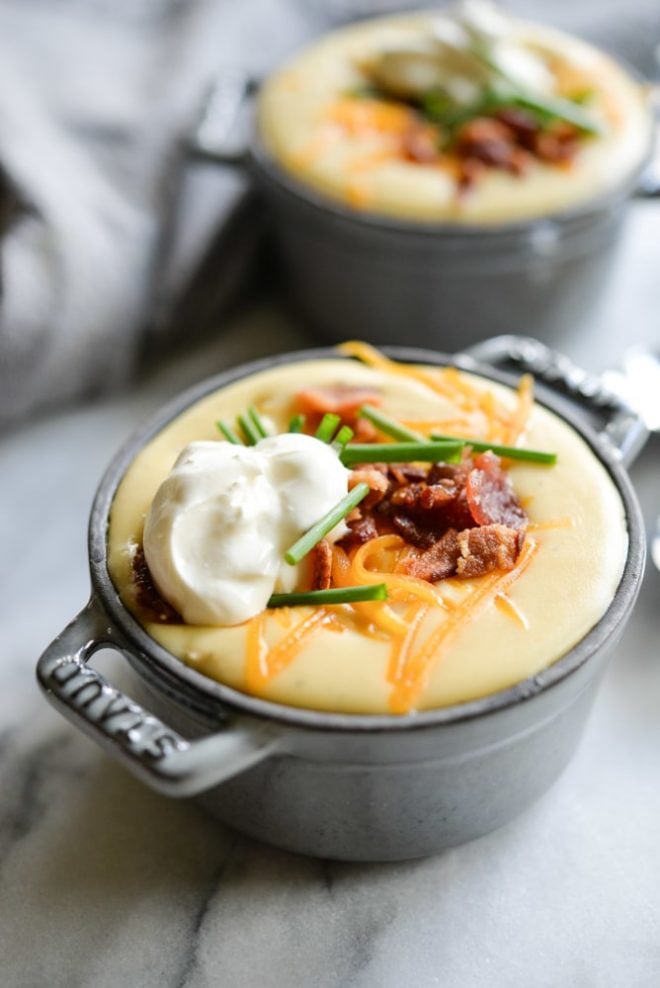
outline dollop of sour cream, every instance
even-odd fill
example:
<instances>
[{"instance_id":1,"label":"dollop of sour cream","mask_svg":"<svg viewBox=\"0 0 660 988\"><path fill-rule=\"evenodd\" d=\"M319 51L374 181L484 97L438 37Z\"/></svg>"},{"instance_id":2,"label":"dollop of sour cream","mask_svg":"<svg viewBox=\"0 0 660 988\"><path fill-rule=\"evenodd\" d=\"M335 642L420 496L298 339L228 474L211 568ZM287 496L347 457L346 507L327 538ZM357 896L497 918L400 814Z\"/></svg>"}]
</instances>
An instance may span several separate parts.
<instances>
[{"instance_id":1,"label":"dollop of sour cream","mask_svg":"<svg viewBox=\"0 0 660 988\"><path fill-rule=\"evenodd\" d=\"M554 87L553 76L541 57L522 44L512 29L512 20L489 0L462 0L454 8L434 17L429 26L416 41L411 40L405 47L387 47L370 67L370 74L385 90L403 98L420 96L434 90L444 91L458 106L469 107L484 97L484 87L495 89L503 85L503 77L515 84L538 94L551 94Z\"/></svg>"},{"instance_id":2,"label":"dollop of sour cream","mask_svg":"<svg viewBox=\"0 0 660 988\"><path fill-rule=\"evenodd\" d=\"M284 551L328 511L347 493L349 474L330 445L307 435L289 433L266 438L250 448L221 441L197 441L186 446L156 493L145 521L143 543L146 561L158 591L189 624L231 625L241 623L264 609L273 591L290 591L298 579L297 568L284 562ZM342 522L327 536L331 540L340 537L347 529Z\"/></svg>"}]
</instances>

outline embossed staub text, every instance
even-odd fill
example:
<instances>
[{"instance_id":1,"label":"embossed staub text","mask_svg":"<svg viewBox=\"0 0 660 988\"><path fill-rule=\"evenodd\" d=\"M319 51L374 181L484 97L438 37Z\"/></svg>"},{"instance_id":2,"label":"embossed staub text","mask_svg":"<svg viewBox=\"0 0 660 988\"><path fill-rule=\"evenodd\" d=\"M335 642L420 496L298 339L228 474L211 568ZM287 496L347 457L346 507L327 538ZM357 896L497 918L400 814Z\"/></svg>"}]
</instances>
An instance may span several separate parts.
<instances>
[{"instance_id":1,"label":"embossed staub text","mask_svg":"<svg viewBox=\"0 0 660 988\"><path fill-rule=\"evenodd\" d=\"M122 693L108 685L100 674L72 659L67 659L55 665L49 672L47 686L55 696L78 710L88 720L96 724L107 734L112 736L134 755L159 760L177 750L187 747L187 742L153 716L148 713Z\"/></svg>"}]
</instances>

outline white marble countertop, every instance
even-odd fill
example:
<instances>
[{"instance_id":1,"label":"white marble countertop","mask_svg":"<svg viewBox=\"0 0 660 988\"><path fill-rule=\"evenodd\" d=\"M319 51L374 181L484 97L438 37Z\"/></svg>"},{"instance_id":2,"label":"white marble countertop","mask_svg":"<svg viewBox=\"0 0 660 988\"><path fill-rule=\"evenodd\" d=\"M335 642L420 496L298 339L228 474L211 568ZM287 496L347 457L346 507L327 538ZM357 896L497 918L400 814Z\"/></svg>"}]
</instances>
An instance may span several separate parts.
<instances>
[{"instance_id":1,"label":"white marble countertop","mask_svg":"<svg viewBox=\"0 0 660 988\"><path fill-rule=\"evenodd\" d=\"M0 951L3 988L199 987L221 985L233 988L442 986L446 988L621 988L658 988L660 971L660 574L649 568L636 612L603 684L580 751L554 789L518 821L481 840L421 862L363 866L307 860L257 844L223 829L193 805L157 796L135 781L47 706L34 685L33 670L37 655L87 599L86 516L100 473L121 440L152 410L183 386L242 359L306 343L303 335L266 305L233 320L215 342L164 367L130 393L99 404L53 414L0 439L0 578L2 589L0 691ZM660 215L653 205L635 206L613 279L600 309L579 337L569 329L561 345L591 369L602 369L635 340L658 345ZM660 506L660 440L650 444L632 472L650 526Z\"/></svg>"}]
</instances>

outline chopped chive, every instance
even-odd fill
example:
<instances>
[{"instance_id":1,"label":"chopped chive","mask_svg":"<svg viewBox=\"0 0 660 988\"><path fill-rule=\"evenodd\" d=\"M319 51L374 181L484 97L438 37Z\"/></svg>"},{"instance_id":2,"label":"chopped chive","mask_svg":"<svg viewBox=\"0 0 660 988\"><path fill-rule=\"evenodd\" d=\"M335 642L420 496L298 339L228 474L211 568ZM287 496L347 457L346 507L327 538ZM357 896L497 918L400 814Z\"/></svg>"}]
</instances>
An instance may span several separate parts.
<instances>
[{"instance_id":1,"label":"chopped chive","mask_svg":"<svg viewBox=\"0 0 660 988\"><path fill-rule=\"evenodd\" d=\"M359 415L367 419L383 433L397 440L403 441L420 442L424 442L424 437L418 433L404 426L383 414L376 408L370 405L366 404L359 410Z\"/></svg>"},{"instance_id":2,"label":"chopped chive","mask_svg":"<svg viewBox=\"0 0 660 988\"><path fill-rule=\"evenodd\" d=\"M338 604L365 601L383 600L387 599L387 588L384 583L325 589L321 590L273 594L267 603L268 608L303 605L319 605Z\"/></svg>"},{"instance_id":3,"label":"chopped chive","mask_svg":"<svg viewBox=\"0 0 660 988\"><path fill-rule=\"evenodd\" d=\"M341 453L340 458L343 464L348 467L358 463L381 462L389 462L404 463L413 461L428 462L436 462L440 461L453 462L459 457L462 449L465 444L464 440L453 439L449 441L443 441L386 443L348 444Z\"/></svg>"},{"instance_id":4,"label":"chopped chive","mask_svg":"<svg viewBox=\"0 0 660 988\"><path fill-rule=\"evenodd\" d=\"M247 415L237 415L237 422L244 434L248 445L254 445L259 442L262 437L251 420Z\"/></svg>"},{"instance_id":5,"label":"chopped chive","mask_svg":"<svg viewBox=\"0 0 660 988\"><path fill-rule=\"evenodd\" d=\"M337 433L332 444L339 454L348 442L353 438L354 434L353 430L345 424Z\"/></svg>"},{"instance_id":6,"label":"chopped chive","mask_svg":"<svg viewBox=\"0 0 660 988\"><path fill-rule=\"evenodd\" d=\"M560 97L533 93L518 84L498 61L480 45L473 45L470 50L472 54L483 62L505 85L499 94L500 98L508 98L509 102L546 117L567 121L586 134L597 135L602 133L602 128L592 115L570 100Z\"/></svg>"},{"instance_id":7,"label":"chopped chive","mask_svg":"<svg viewBox=\"0 0 660 988\"><path fill-rule=\"evenodd\" d=\"M329 532L369 493L370 487L365 483L359 483L346 495L285 552L284 557L287 563L294 565L301 561L314 547Z\"/></svg>"},{"instance_id":8,"label":"chopped chive","mask_svg":"<svg viewBox=\"0 0 660 988\"><path fill-rule=\"evenodd\" d=\"M323 417L319 425L315 434L315 438L327 443L331 441L334 434L341 421L341 417L333 413L326 413Z\"/></svg>"},{"instance_id":9,"label":"chopped chive","mask_svg":"<svg viewBox=\"0 0 660 988\"><path fill-rule=\"evenodd\" d=\"M230 443L238 445L243 445L242 441L236 433L227 423L222 420L218 420L215 424L218 429Z\"/></svg>"},{"instance_id":10,"label":"chopped chive","mask_svg":"<svg viewBox=\"0 0 660 988\"><path fill-rule=\"evenodd\" d=\"M269 435L262 418L254 405L248 407L248 416L261 438L267 438Z\"/></svg>"},{"instance_id":11,"label":"chopped chive","mask_svg":"<svg viewBox=\"0 0 660 988\"><path fill-rule=\"evenodd\" d=\"M557 460L557 454L491 443L469 439L458 440L468 445L477 452L491 451L496 454L507 458L547 464L554 464ZM432 433L433 440L444 442L452 438L442 434Z\"/></svg>"},{"instance_id":12,"label":"chopped chive","mask_svg":"<svg viewBox=\"0 0 660 988\"><path fill-rule=\"evenodd\" d=\"M304 427L306 418L304 414L296 414L290 419L288 429L289 433L301 433Z\"/></svg>"},{"instance_id":13,"label":"chopped chive","mask_svg":"<svg viewBox=\"0 0 660 988\"><path fill-rule=\"evenodd\" d=\"M512 102L525 109L568 122L583 132L590 135L597 135L602 134L602 128L596 120L578 104L566 99L555 96L541 96L535 93L519 90L512 95Z\"/></svg>"}]
</instances>

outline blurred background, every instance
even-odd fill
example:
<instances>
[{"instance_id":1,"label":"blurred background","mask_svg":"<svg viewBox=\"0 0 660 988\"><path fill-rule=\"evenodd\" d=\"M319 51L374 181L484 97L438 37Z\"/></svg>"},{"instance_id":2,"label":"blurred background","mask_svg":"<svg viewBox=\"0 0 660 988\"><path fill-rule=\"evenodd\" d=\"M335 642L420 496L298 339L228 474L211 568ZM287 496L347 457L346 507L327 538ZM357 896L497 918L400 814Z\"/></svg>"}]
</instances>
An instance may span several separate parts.
<instances>
[{"instance_id":1,"label":"blurred background","mask_svg":"<svg viewBox=\"0 0 660 988\"><path fill-rule=\"evenodd\" d=\"M312 36L352 19L405 8L405 2L330 0L34 0L0 0L0 428L6 428L37 412L134 386L176 352L176 364L193 359L192 377L206 375L238 359L315 341L313 331L291 315L281 294L276 258L264 250L263 212L252 199L245 170L197 160L187 140L198 125L208 88L221 70L236 67L256 81ZM647 340L654 331L650 305L635 304L638 326L630 327L629 307L645 297L652 269L639 261L658 240L659 212L650 204L632 211L630 231L610 289L582 326L570 326L556 343L601 366L616 358L619 338ZM648 80L657 77L660 10L657 0L579 0L508 2L510 11L568 28L616 54ZM268 316L252 321L239 353L230 348L234 323L258 304L270 305Z\"/></svg>"}]
</instances>

